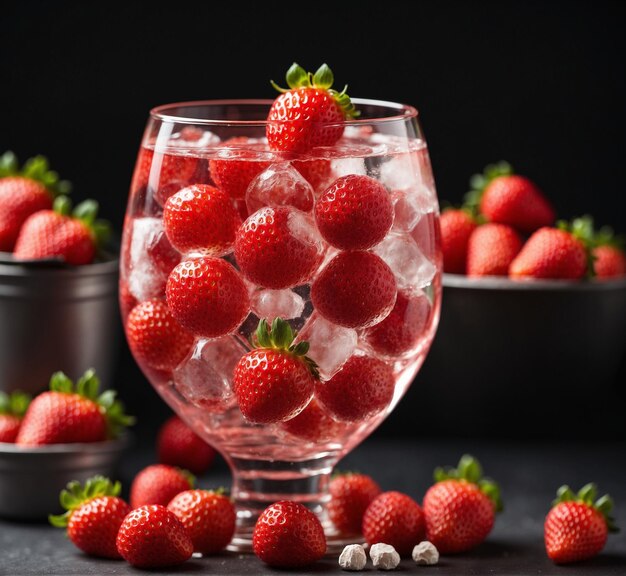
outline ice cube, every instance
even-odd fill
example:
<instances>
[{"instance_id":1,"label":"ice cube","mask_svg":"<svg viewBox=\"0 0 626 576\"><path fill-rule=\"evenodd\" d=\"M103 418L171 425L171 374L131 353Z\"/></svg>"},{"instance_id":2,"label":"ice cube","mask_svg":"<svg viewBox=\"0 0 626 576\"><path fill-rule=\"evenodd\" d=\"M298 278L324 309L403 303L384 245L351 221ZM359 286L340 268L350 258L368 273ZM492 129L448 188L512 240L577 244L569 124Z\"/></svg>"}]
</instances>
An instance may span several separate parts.
<instances>
[{"instance_id":1,"label":"ice cube","mask_svg":"<svg viewBox=\"0 0 626 576\"><path fill-rule=\"evenodd\" d=\"M222 413L235 403L234 393L232 389L232 379L233 371L237 363L246 351L234 337L227 336L212 340L200 339L191 353L175 370L173 376L175 386L178 392L190 403L209 412Z\"/></svg>"},{"instance_id":2,"label":"ice cube","mask_svg":"<svg viewBox=\"0 0 626 576\"><path fill-rule=\"evenodd\" d=\"M331 161L331 171L334 179L351 174L364 175L367 173L364 158L358 157L348 157L344 158L336 158Z\"/></svg>"},{"instance_id":3,"label":"ice cube","mask_svg":"<svg viewBox=\"0 0 626 576\"><path fill-rule=\"evenodd\" d=\"M252 311L260 318L264 318L270 321L277 317L285 319L290 319L299 317L303 312L305 305L303 298L290 289L276 290L266 289L262 289L252 293L251 298Z\"/></svg>"},{"instance_id":4,"label":"ice cube","mask_svg":"<svg viewBox=\"0 0 626 576\"><path fill-rule=\"evenodd\" d=\"M418 187L421 183L421 170L418 155L414 152L408 152L391 156L380 168L380 181L391 190L404 190Z\"/></svg>"},{"instance_id":5,"label":"ice cube","mask_svg":"<svg viewBox=\"0 0 626 576\"><path fill-rule=\"evenodd\" d=\"M424 186L420 185L409 189L394 192L392 195L392 200L394 207L394 220L393 229L400 231L411 232L415 227L423 215L438 210L437 199L432 192Z\"/></svg>"},{"instance_id":6,"label":"ice cube","mask_svg":"<svg viewBox=\"0 0 626 576\"><path fill-rule=\"evenodd\" d=\"M436 266L423 255L413 238L406 235L399 235L391 233L373 250L389 265L395 276L399 288L422 288L431 282L436 272Z\"/></svg>"},{"instance_id":7,"label":"ice cube","mask_svg":"<svg viewBox=\"0 0 626 576\"><path fill-rule=\"evenodd\" d=\"M313 313L297 336L295 342L308 341L310 346L309 351L307 355L315 361L319 367L321 375L325 378L329 378L340 369L347 359L351 356L357 345L358 336L355 330L339 326L325 319L315 312Z\"/></svg>"},{"instance_id":8,"label":"ice cube","mask_svg":"<svg viewBox=\"0 0 626 576\"><path fill-rule=\"evenodd\" d=\"M441 255L437 247L438 225L437 220L438 212L430 212L421 215L415 226L410 232L410 236L414 239L423 255L432 262L437 262Z\"/></svg>"},{"instance_id":9,"label":"ice cube","mask_svg":"<svg viewBox=\"0 0 626 576\"><path fill-rule=\"evenodd\" d=\"M288 205L310 213L314 204L314 192L312 187L297 170L288 163L281 164L273 164L254 178L248 187L246 193L246 205L250 214L266 206L276 207Z\"/></svg>"}]
</instances>

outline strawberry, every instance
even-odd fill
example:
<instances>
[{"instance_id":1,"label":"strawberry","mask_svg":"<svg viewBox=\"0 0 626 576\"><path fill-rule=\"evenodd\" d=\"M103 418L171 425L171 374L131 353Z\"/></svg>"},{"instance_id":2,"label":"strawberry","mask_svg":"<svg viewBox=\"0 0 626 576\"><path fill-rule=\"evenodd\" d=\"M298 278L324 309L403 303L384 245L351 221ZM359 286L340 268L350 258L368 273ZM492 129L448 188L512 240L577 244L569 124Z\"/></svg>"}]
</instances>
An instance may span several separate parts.
<instances>
[{"instance_id":1,"label":"strawberry","mask_svg":"<svg viewBox=\"0 0 626 576\"><path fill-rule=\"evenodd\" d=\"M253 551L262 561L273 567L282 567L295 568L311 564L321 559L326 552L326 540L322 526L315 514L301 504L291 501L280 501L271 505L262 512L256 523L253 534Z\"/></svg>"},{"instance_id":2,"label":"strawberry","mask_svg":"<svg viewBox=\"0 0 626 576\"><path fill-rule=\"evenodd\" d=\"M168 509L174 513L186 529L192 540L195 552L206 554L214 554L224 549L230 542L234 534L236 522L236 514L233 504L230 499L218 492L203 490L189 490L180 493L173 498L168 505Z\"/></svg>"},{"instance_id":3,"label":"strawberry","mask_svg":"<svg viewBox=\"0 0 626 576\"><path fill-rule=\"evenodd\" d=\"M341 252L326 265L311 285L311 298L314 306L323 317L332 322L349 328L366 328L381 322L391 311L395 303L397 292L396 280L390 268L383 260L373 253L361 251Z\"/></svg>"},{"instance_id":4,"label":"strawberry","mask_svg":"<svg viewBox=\"0 0 626 576\"><path fill-rule=\"evenodd\" d=\"M584 560L594 557L603 549L608 537L608 532L617 532L618 530L611 515L613 504L612 500L607 494L595 501L597 493L597 487L591 483L586 485L576 494L567 486L562 486L558 491L552 507L545 520L544 533L546 550L550 559L558 564L565 564Z\"/></svg>"},{"instance_id":5,"label":"strawberry","mask_svg":"<svg viewBox=\"0 0 626 576\"><path fill-rule=\"evenodd\" d=\"M483 175L474 175L470 181L471 190L466 197L466 205L476 208L488 221L508 225L523 233L531 233L542 227L551 226L555 219L555 211L549 202L535 184L525 177L514 175L512 167L506 161L486 167Z\"/></svg>"},{"instance_id":6,"label":"strawberry","mask_svg":"<svg viewBox=\"0 0 626 576\"><path fill-rule=\"evenodd\" d=\"M233 386L240 410L246 419L253 423L269 423L282 422L294 417L306 407L312 397L315 383L319 376L316 364L306 356L309 346L307 341L293 345L294 334L289 323L279 318L275 318L270 328L264 319L260 320L255 336L257 347L242 357L235 368L233 378Z\"/></svg>"},{"instance_id":7,"label":"strawberry","mask_svg":"<svg viewBox=\"0 0 626 576\"><path fill-rule=\"evenodd\" d=\"M133 566L140 568L158 568L178 565L187 561L193 555L193 543L189 534L175 514L162 505L145 505L131 511L124 520L117 535L117 549L120 555Z\"/></svg>"},{"instance_id":8,"label":"strawberry","mask_svg":"<svg viewBox=\"0 0 626 576\"><path fill-rule=\"evenodd\" d=\"M20 446L32 446L63 443L88 442L98 442L117 437L123 428L134 423L134 418L125 415L123 406L115 397L115 391L107 390L98 396L100 382L93 369L85 371L74 387L73 382L62 372L53 373L50 382L50 390L39 395L30 403L23 420L16 441Z\"/></svg>"},{"instance_id":9,"label":"strawberry","mask_svg":"<svg viewBox=\"0 0 626 576\"><path fill-rule=\"evenodd\" d=\"M400 555L405 556L410 554L415 544L423 540L425 535L424 514L419 504L407 495L396 491L380 493L368 506L364 514L362 524L362 532L367 543L371 545L382 542L393 546Z\"/></svg>"},{"instance_id":10,"label":"strawberry","mask_svg":"<svg viewBox=\"0 0 626 576\"><path fill-rule=\"evenodd\" d=\"M314 159L310 160L297 160L292 162L293 167L297 169L304 178L312 187L315 191L319 192L323 191L326 187L330 178L332 177L332 168L331 161L327 159Z\"/></svg>"},{"instance_id":11,"label":"strawberry","mask_svg":"<svg viewBox=\"0 0 626 576\"><path fill-rule=\"evenodd\" d=\"M335 526L340 532L350 534L357 534L361 532L364 513L372 501L382 492L378 484L370 477L363 474L348 473L335 476L329 485L330 500L327 506L328 515Z\"/></svg>"},{"instance_id":12,"label":"strawberry","mask_svg":"<svg viewBox=\"0 0 626 576\"><path fill-rule=\"evenodd\" d=\"M209 166L212 178L217 187L233 199L244 199L249 185L257 175L269 167L270 163L260 159L265 148L262 142L245 137L236 137L224 141L218 148L218 155L209 161Z\"/></svg>"},{"instance_id":13,"label":"strawberry","mask_svg":"<svg viewBox=\"0 0 626 576\"><path fill-rule=\"evenodd\" d=\"M207 184L198 184L184 188L170 197L165 204L163 216L163 223L165 232L172 246L182 253L195 252L211 255L220 256L230 251L235 239L235 235L241 223L240 217L227 194Z\"/></svg>"},{"instance_id":14,"label":"strawberry","mask_svg":"<svg viewBox=\"0 0 626 576\"><path fill-rule=\"evenodd\" d=\"M250 305L248 290L236 269L229 263L224 260L212 257L203 257L181 262L169 275L166 288L167 303L174 318L184 328L195 335L210 338L224 335L236 329L249 313Z\"/></svg>"},{"instance_id":15,"label":"strawberry","mask_svg":"<svg viewBox=\"0 0 626 576\"><path fill-rule=\"evenodd\" d=\"M334 420L322 409L317 401L313 398L302 412L293 418L281 423L281 428L293 436L311 442L324 442L331 441L339 435L342 428L342 424Z\"/></svg>"},{"instance_id":16,"label":"strawberry","mask_svg":"<svg viewBox=\"0 0 626 576\"><path fill-rule=\"evenodd\" d=\"M373 357L365 356L351 356L340 369L326 382L319 381L316 385L315 392L316 397L322 406L327 409L335 419L347 422L361 422L384 410L390 403L393 397L395 382L392 368L383 361Z\"/></svg>"},{"instance_id":17,"label":"strawberry","mask_svg":"<svg viewBox=\"0 0 626 576\"><path fill-rule=\"evenodd\" d=\"M9 151L0 156L0 251L12 251L22 226L28 217L41 210L48 210L52 208L53 198L58 194L68 194L71 188L69 182L59 180L57 173L49 170L47 159L42 156L37 156L28 160L20 171L17 159L13 153Z\"/></svg>"},{"instance_id":18,"label":"strawberry","mask_svg":"<svg viewBox=\"0 0 626 576\"><path fill-rule=\"evenodd\" d=\"M509 267L509 276L513 278L532 278L577 280L582 278L589 272L591 265L591 258L585 238L586 234L579 230L579 220L575 220L570 228L562 222L559 228L541 228L531 235Z\"/></svg>"},{"instance_id":19,"label":"strawberry","mask_svg":"<svg viewBox=\"0 0 626 576\"><path fill-rule=\"evenodd\" d=\"M434 474L435 484L429 488L424 498L423 504L426 521L427 539L433 543L441 553L457 553L470 550L482 543L493 527L496 513L502 509L498 485L491 480L482 477L482 468L476 459L465 454L461 459L457 469L447 469L437 468Z\"/></svg>"},{"instance_id":20,"label":"strawberry","mask_svg":"<svg viewBox=\"0 0 626 576\"><path fill-rule=\"evenodd\" d=\"M163 464L155 464L142 469L135 477L130 488L130 503L133 509L148 504L157 504L165 506L178 494L183 491L192 489L195 482L194 476L186 470Z\"/></svg>"},{"instance_id":21,"label":"strawberry","mask_svg":"<svg viewBox=\"0 0 626 576\"><path fill-rule=\"evenodd\" d=\"M398 292L394 307L390 313L383 321L364 331L364 338L371 348L378 353L393 356L402 354L414 348L425 331L431 318L431 305L426 295L421 292Z\"/></svg>"},{"instance_id":22,"label":"strawberry","mask_svg":"<svg viewBox=\"0 0 626 576\"><path fill-rule=\"evenodd\" d=\"M306 283L312 276L322 261L322 246L316 235L312 221L308 216L290 206L275 207L266 207L256 212L244 222L237 233L235 244L235 257L243 275L249 280L260 286L275 289L282 289Z\"/></svg>"},{"instance_id":23,"label":"strawberry","mask_svg":"<svg viewBox=\"0 0 626 576\"><path fill-rule=\"evenodd\" d=\"M626 275L626 255L623 249L617 246L605 244L596 247L592 249L593 264L596 277L600 279L613 278Z\"/></svg>"},{"instance_id":24,"label":"strawberry","mask_svg":"<svg viewBox=\"0 0 626 576\"><path fill-rule=\"evenodd\" d=\"M273 102L267 120L266 136L271 150L303 153L316 146L331 146L337 142L344 132L344 119L359 116L346 92L347 86L339 93L330 88L334 81L333 73L327 65L323 64L314 74L308 73L295 62L286 73L286 81L290 89L282 89L272 82L273 87L281 93Z\"/></svg>"},{"instance_id":25,"label":"strawberry","mask_svg":"<svg viewBox=\"0 0 626 576\"><path fill-rule=\"evenodd\" d=\"M522 248L522 240L518 234L512 227L502 224L489 223L480 226L474 230L469 239L467 258L467 275L471 277L492 276L507 276L510 264Z\"/></svg>"},{"instance_id":26,"label":"strawberry","mask_svg":"<svg viewBox=\"0 0 626 576\"><path fill-rule=\"evenodd\" d=\"M157 438L157 449L159 462L165 464L189 470L194 474L201 475L209 469L215 457L215 450L203 440L177 416L172 416L162 425Z\"/></svg>"},{"instance_id":27,"label":"strawberry","mask_svg":"<svg viewBox=\"0 0 626 576\"><path fill-rule=\"evenodd\" d=\"M477 222L470 212L464 209L447 209L443 211L440 219L441 245L445 272L455 274L465 274L469 238L477 226Z\"/></svg>"},{"instance_id":28,"label":"strawberry","mask_svg":"<svg viewBox=\"0 0 626 576\"><path fill-rule=\"evenodd\" d=\"M110 232L109 223L103 220L96 220L98 203L92 200L87 200L78 205L70 216L71 202L66 196L59 196L54 200L53 210L42 210L30 216L23 224L15 245L14 256L16 260L30 260L50 258L59 258L72 265L81 265L90 264L94 259L98 250L106 241Z\"/></svg>"},{"instance_id":29,"label":"strawberry","mask_svg":"<svg viewBox=\"0 0 626 576\"><path fill-rule=\"evenodd\" d=\"M380 242L391 228L394 217L394 208L386 188L376 180L368 176L353 174L341 177L325 190L315 204L315 218L320 234L331 245L344 250L355 250L371 248Z\"/></svg>"},{"instance_id":30,"label":"strawberry","mask_svg":"<svg viewBox=\"0 0 626 576\"><path fill-rule=\"evenodd\" d=\"M66 490L61 491L60 500L66 512L61 515L49 515L49 521L53 526L67 529L67 535L74 545L88 555L116 559L121 557L116 546L116 541L119 529L126 516L131 510L130 506L122 499L118 497L122 488L119 482L113 483L107 478L100 476L94 476L86 481L84 487L77 481L69 482Z\"/></svg>"},{"instance_id":31,"label":"strawberry","mask_svg":"<svg viewBox=\"0 0 626 576\"><path fill-rule=\"evenodd\" d=\"M154 299L140 303L133 308L128 317L126 325L126 332L130 348L137 361L151 368L159 370L172 370L178 366L190 351L193 346L194 338L176 322L169 310L166 303L160 300Z\"/></svg>"},{"instance_id":32,"label":"strawberry","mask_svg":"<svg viewBox=\"0 0 626 576\"><path fill-rule=\"evenodd\" d=\"M14 443L15 442L25 413L31 400L30 395L16 391L10 395L0 390L0 442Z\"/></svg>"}]
</instances>

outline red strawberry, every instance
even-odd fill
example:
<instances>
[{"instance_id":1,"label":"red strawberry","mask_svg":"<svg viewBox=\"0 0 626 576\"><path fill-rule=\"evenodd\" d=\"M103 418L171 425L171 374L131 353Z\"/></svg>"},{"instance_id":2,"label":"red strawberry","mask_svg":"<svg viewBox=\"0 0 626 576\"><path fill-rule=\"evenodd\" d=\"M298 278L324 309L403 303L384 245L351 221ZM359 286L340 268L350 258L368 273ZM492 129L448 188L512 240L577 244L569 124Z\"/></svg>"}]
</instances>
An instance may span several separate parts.
<instances>
[{"instance_id":1,"label":"red strawberry","mask_svg":"<svg viewBox=\"0 0 626 576\"><path fill-rule=\"evenodd\" d=\"M340 249L353 250L372 248L384 238L392 225L394 216L394 208L386 188L376 180L367 176L351 174L341 177L323 192L315 206L315 218L320 233L327 242Z\"/></svg>"},{"instance_id":2,"label":"red strawberry","mask_svg":"<svg viewBox=\"0 0 626 576\"><path fill-rule=\"evenodd\" d=\"M228 252L234 243L236 231L241 223L239 216L230 199L224 192L206 184L196 184L183 189L168 198L164 208L163 223L165 232L172 246L182 253L197 252L209 255L219 256Z\"/></svg>"},{"instance_id":3,"label":"red strawberry","mask_svg":"<svg viewBox=\"0 0 626 576\"><path fill-rule=\"evenodd\" d=\"M84 201L75 208L74 212L70 215L71 203L66 196L60 196L54 201L54 210L42 210L32 215L24 222L15 245L14 256L16 260L29 260L51 258L59 258L72 265L82 265L91 263L95 258L97 250L106 240L109 234L109 224L105 221L96 219L99 204L92 200Z\"/></svg>"},{"instance_id":4,"label":"red strawberry","mask_svg":"<svg viewBox=\"0 0 626 576\"><path fill-rule=\"evenodd\" d=\"M396 282L393 272L383 260L373 253L361 251L341 252L328 263L311 285L311 298L314 306L323 317L332 322L346 327L357 328L364 328L372 326L383 320L391 311L395 303L397 291Z\"/></svg>"},{"instance_id":5,"label":"red strawberry","mask_svg":"<svg viewBox=\"0 0 626 576\"><path fill-rule=\"evenodd\" d=\"M482 469L478 461L470 456L466 455L461 458L457 469L436 469L434 476L436 482L426 493L423 504L426 521L427 539L433 543L441 553L457 553L467 551L482 543L493 527L496 512L502 509L498 485L487 478L482 478Z\"/></svg>"},{"instance_id":6,"label":"red strawberry","mask_svg":"<svg viewBox=\"0 0 626 576\"><path fill-rule=\"evenodd\" d=\"M493 224L489 223L478 227L470 236L468 245L467 266L467 275L471 277L492 276L507 276L510 265L521 249L523 244L519 235L512 227L502 224Z\"/></svg>"},{"instance_id":7,"label":"red strawberry","mask_svg":"<svg viewBox=\"0 0 626 576\"><path fill-rule=\"evenodd\" d=\"M197 259L184 261L174 268L169 277L166 288L167 303L174 318L186 329L195 335L210 338L224 335L236 329L249 313L250 303L247 289L243 281L233 266L224 260L212 257L203 257Z\"/></svg>"},{"instance_id":8,"label":"red strawberry","mask_svg":"<svg viewBox=\"0 0 626 576\"><path fill-rule=\"evenodd\" d=\"M330 499L327 508L330 519L338 530L344 533L358 534L361 532L364 513L370 504L381 492L379 485L370 477L363 474L348 473L335 476L329 485Z\"/></svg>"},{"instance_id":9,"label":"red strawberry","mask_svg":"<svg viewBox=\"0 0 626 576\"><path fill-rule=\"evenodd\" d=\"M193 555L193 543L187 531L173 512L160 505L146 505L132 510L123 521L117 536L117 549L122 557L133 566L140 568L158 568L178 565L187 561Z\"/></svg>"},{"instance_id":10,"label":"red strawberry","mask_svg":"<svg viewBox=\"0 0 626 576\"><path fill-rule=\"evenodd\" d=\"M612 500L607 494L594 502L597 494L597 487L591 483L586 485L576 494L567 486L562 486L557 493L557 498L553 503L553 507L545 518L544 533L546 550L550 559L559 564L565 564L584 560L594 557L603 549L608 537L608 531L617 532L618 530L611 515L613 504Z\"/></svg>"},{"instance_id":11,"label":"red strawberry","mask_svg":"<svg viewBox=\"0 0 626 576\"><path fill-rule=\"evenodd\" d=\"M24 415L32 398L27 394L16 391L10 395L0 390L0 442L15 443L22 421Z\"/></svg>"},{"instance_id":12,"label":"red strawberry","mask_svg":"<svg viewBox=\"0 0 626 576\"><path fill-rule=\"evenodd\" d=\"M601 279L608 278L612 278L626 275L626 255L622 249L617 246L609 245L603 245L595 247L592 251L593 264L596 277Z\"/></svg>"},{"instance_id":13,"label":"red strawberry","mask_svg":"<svg viewBox=\"0 0 626 576\"><path fill-rule=\"evenodd\" d=\"M203 490L189 490L180 493L172 499L168 505L168 509L176 515L188 532L193 542L194 552L205 554L213 554L222 550L229 544L234 534L236 522L236 515L234 507L230 499L218 492Z\"/></svg>"},{"instance_id":14,"label":"red strawberry","mask_svg":"<svg viewBox=\"0 0 626 576\"><path fill-rule=\"evenodd\" d=\"M159 432L157 440L157 447L159 462L165 464L189 470L194 474L201 475L209 469L215 457L215 450L203 440L177 416L172 416L164 423Z\"/></svg>"},{"instance_id":15,"label":"red strawberry","mask_svg":"<svg viewBox=\"0 0 626 576\"><path fill-rule=\"evenodd\" d=\"M441 242L444 264L444 270L447 273L460 274L465 274L469 238L478 225L470 213L465 210L459 209L447 209L442 214L440 220Z\"/></svg>"},{"instance_id":16,"label":"red strawberry","mask_svg":"<svg viewBox=\"0 0 626 576\"><path fill-rule=\"evenodd\" d=\"M408 292L398 292L396 302L390 314L381 322L364 332L364 337L367 343L378 353L392 356L401 354L413 349L425 331L431 317L431 303L422 291L414 293Z\"/></svg>"},{"instance_id":17,"label":"red strawberry","mask_svg":"<svg viewBox=\"0 0 626 576\"><path fill-rule=\"evenodd\" d=\"M270 423L286 421L300 413L310 401L318 374L316 364L306 356L309 347L306 341L293 346L294 335L290 325L280 318L276 318L270 328L264 319L260 320L256 333L256 348L242 357L235 368L233 378L233 386L241 412L248 421L255 423Z\"/></svg>"},{"instance_id":18,"label":"red strawberry","mask_svg":"<svg viewBox=\"0 0 626 576\"><path fill-rule=\"evenodd\" d=\"M311 160L301 160L293 161L292 166L298 170L305 180L307 180L314 190L320 192L325 189L332 174L332 170L331 161L327 159L315 159Z\"/></svg>"},{"instance_id":19,"label":"red strawberry","mask_svg":"<svg viewBox=\"0 0 626 576\"><path fill-rule=\"evenodd\" d=\"M358 116L344 88L340 94L331 89L334 79L331 69L324 63L315 74L308 73L295 63L287 70L286 79L289 89L282 89L272 82L273 86L281 93L273 103L267 119L268 123L266 133L269 145L272 150L277 150L302 153L315 146L332 146L342 136L344 129L343 123L346 118Z\"/></svg>"},{"instance_id":20,"label":"red strawberry","mask_svg":"<svg viewBox=\"0 0 626 576\"><path fill-rule=\"evenodd\" d=\"M257 175L269 167L270 163L262 160L262 153L265 149L263 143L246 137L236 137L227 140L219 146L220 155L210 160L209 165L212 179L218 188L234 199L241 199L245 198L247 188Z\"/></svg>"},{"instance_id":21,"label":"red strawberry","mask_svg":"<svg viewBox=\"0 0 626 576\"><path fill-rule=\"evenodd\" d=\"M98 396L100 382L93 369L87 371L78 381L75 386L69 378L61 372L53 374L50 381L50 391L42 393L31 402L26 412L16 440L17 445L30 446L64 443L87 442L98 442L117 436L124 427L132 424L135 419L124 414L122 404L115 399L115 391L108 390Z\"/></svg>"},{"instance_id":22,"label":"red strawberry","mask_svg":"<svg viewBox=\"0 0 626 576\"><path fill-rule=\"evenodd\" d=\"M17 159L12 152L6 152L0 158L0 251L12 251L22 226L28 217L41 210L48 210L52 208L53 198L58 194L68 194L71 188L69 182L59 180L56 172L50 171L45 157L39 156L29 159L20 171Z\"/></svg>"},{"instance_id":23,"label":"red strawberry","mask_svg":"<svg viewBox=\"0 0 626 576\"><path fill-rule=\"evenodd\" d=\"M306 283L310 279L322 260L322 248L310 217L291 207L283 206L274 208L268 207L261 209L248 218L239 229L235 243L235 258L244 276L254 284L273 289L282 289Z\"/></svg>"},{"instance_id":24,"label":"red strawberry","mask_svg":"<svg viewBox=\"0 0 626 576\"><path fill-rule=\"evenodd\" d=\"M131 510L130 506L122 499L118 497L122 488L119 482L113 483L107 478L100 476L94 476L86 481L84 487L75 481L68 484L67 489L62 491L60 498L63 507L67 510L64 514L56 516L49 516L49 521L54 527L67 528L67 536L77 547L88 555L116 559L121 557L116 546L116 541L119 529L126 516Z\"/></svg>"},{"instance_id":25,"label":"red strawberry","mask_svg":"<svg viewBox=\"0 0 626 576\"><path fill-rule=\"evenodd\" d=\"M194 342L193 336L183 329L172 316L165 302L155 299L143 302L135 306L129 314L126 325L126 332L130 348L137 361L151 368L159 370L172 370L178 366L190 351Z\"/></svg>"},{"instance_id":26,"label":"red strawberry","mask_svg":"<svg viewBox=\"0 0 626 576\"><path fill-rule=\"evenodd\" d=\"M265 509L256 522L253 534L253 551L264 562L271 566L295 568L311 564L321 559L326 552L326 540L322 526L316 515L301 504L291 501L279 501Z\"/></svg>"},{"instance_id":27,"label":"red strawberry","mask_svg":"<svg viewBox=\"0 0 626 576\"><path fill-rule=\"evenodd\" d=\"M323 410L315 399L312 399L304 410L294 417L289 420L282 423L281 428L290 434L304 440L312 442L326 442L336 438L344 425L334 420Z\"/></svg>"},{"instance_id":28,"label":"red strawberry","mask_svg":"<svg viewBox=\"0 0 626 576\"><path fill-rule=\"evenodd\" d=\"M138 303L137 299L131 293L127 282L121 279L119 289L119 301L121 313L124 323L125 324L128 316L132 310Z\"/></svg>"},{"instance_id":29,"label":"red strawberry","mask_svg":"<svg viewBox=\"0 0 626 576\"><path fill-rule=\"evenodd\" d=\"M351 356L337 373L325 382L320 381L316 385L315 394L318 400L337 420L349 422L360 422L384 410L390 403L393 397L395 382L392 368L382 361L376 358L367 356Z\"/></svg>"},{"instance_id":30,"label":"red strawberry","mask_svg":"<svg viewBox=\"0 0 626 576\"><path fill-rule=\"evenodd\" d=\"M183 491L192 489L195 479L188 471L162 464L154 464L143 469L134 478L130 491L130 503L133 509L149 504L157 504L165 506L178 494Z\"/></svg>"},{"instance_id":31,"label":"red strawberry","mask_svg":"<svg viewBox=\"0 0 626 576\"><path fill-rule=\"evenodd\" d=\"M589 264L589 256L584 242L574 234L564 229L550 228L545 227L538 230L529 238L511 264L509 270L510 277L517 278L569 279L574 280L583 278L587 272Z\"/></svg>"},{"instance_id":32,"label":"red strawberry","mask_svg":"<svg viewBox=\"0 0 626 576\"><path fill-rule=\"evenodd\" d=\"M501 163L487 166L483 175L474 175L470 181L472 189L466 197L467 204L477 208L489 221L508 225L523 233L531 233L540 228L552 225L555 219L555 213L553 207L534 183L524 177L513 174L512 166L502 161Z\"/></svg>"},{"instance_id":33,"label":"red strawberry","mask_svg":"<svg viewBox=\"0 0 626 576\"><path fill-rule=\"evenodd\" d=\"M363 517L362 528L363 536L369 545L382 542L393 546L400 555L405 556L411 553L414 546L424 539L425 532L423 511L417 503L407 495L396 491L382 493L373 500L367 508Z\"/></svg>"}]
</instances>

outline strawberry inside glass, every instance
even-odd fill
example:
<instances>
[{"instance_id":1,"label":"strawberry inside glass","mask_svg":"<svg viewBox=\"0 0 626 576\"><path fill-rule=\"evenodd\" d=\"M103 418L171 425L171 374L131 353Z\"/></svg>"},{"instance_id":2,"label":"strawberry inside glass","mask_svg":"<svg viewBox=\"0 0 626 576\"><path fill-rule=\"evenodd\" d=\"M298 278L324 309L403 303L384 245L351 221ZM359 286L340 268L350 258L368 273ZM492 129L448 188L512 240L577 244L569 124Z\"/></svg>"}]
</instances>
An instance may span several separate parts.
<instances>
[{"instance_id":1,"label":"strawberry inside glass","mask_svg":"<svg viewBox=\"0 0 626 576\"><path fill-rule=\"evenodd\" d=\"M441 262L438 229L438 204L426 144L412 106L353 98L331 88L334 77L326 65L310 75L295 64L286 75L288 85L275 100L203 101L160 106L151 112L133 177L123 239L120 298L127 337L135 359L158 392L195 431L224 455L234 473L233 495L238 511L238 526L231 548L250 551L252 530L259 513L275 500L300 500L321 517L330 545L354 541L354 535L340 534L325 515L329 477L335 463L374 430L401 399L425 359L439 319Z\"/></svg>"}]
</instances>

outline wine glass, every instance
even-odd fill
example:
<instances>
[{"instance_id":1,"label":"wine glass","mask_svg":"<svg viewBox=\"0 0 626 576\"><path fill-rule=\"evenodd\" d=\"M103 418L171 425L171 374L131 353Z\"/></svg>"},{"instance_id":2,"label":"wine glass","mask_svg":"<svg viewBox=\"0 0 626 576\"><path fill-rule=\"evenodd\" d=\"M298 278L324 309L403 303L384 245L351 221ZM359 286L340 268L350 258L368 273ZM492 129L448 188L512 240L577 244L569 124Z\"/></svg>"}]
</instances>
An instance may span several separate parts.
<instances>
[{"instance_id":1,"label":"wine glass","mask_svg":"<svg viewBox=\"0 0 626 576\"><path fill-rule=\"evenodd\" d=\"M353 99L360 116L337 127L341 136L335 145L318 147L301 154L271 151L265 138L270 100L199 101L160 106L151 111L132 181L122 244L120 299L127 337L135 359L158 393L197 433L222 453L233 474L232 496L237 510L237 530L230 549L249 551L255 519L270 504L282 498L301 502L320 515L331 547L355 539L336 532L325 514L330 474L335 464L374 430L400 401L426 357L438 323L441 294L441 264L438 205L428 151L413 107L394 103ZM233 372L240 359L253 348L260 319L270 324L280 317L296 335L295 343L308 342L308 356L316 363L320 378L303 403L286 418L266 422L244 417L233 383ZM324 228L314 205L333 200L328 191L339 182L373 186L381 201L364 220L382 226L357 250ZM227 293L231 304L207 316L186 310L184 318L171 300L178 297L201 307L209 304L185 274L217 259L238 288ZM270 248L258 243L260 258L276 258L271 265L252 270L242 248L235 253L233 240L243 230L278 222L284 215L283 244ZM202 215L190 209L183 214L175 199L183 195L189 200L197 192L227 200L217 212ZM168 204L176 204L177 217L188 218L181 241L169 228ZM194 245L192 234L207 235L218 229L228 237L227 242ZM280 252L286 245L305 251L305 271L291 260L292 252ZM365 224L356 219L347 233L361 238ZM205 320L221 326L215 330L199 327ZM178 274L175 294L170 276ZM283 270L283 278L271 277L277 269ZM375 300L387 289L383 304Z\"/></svg>"}]
</instances>

